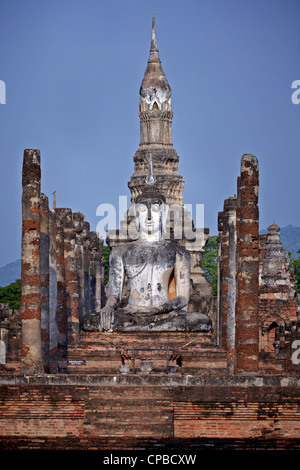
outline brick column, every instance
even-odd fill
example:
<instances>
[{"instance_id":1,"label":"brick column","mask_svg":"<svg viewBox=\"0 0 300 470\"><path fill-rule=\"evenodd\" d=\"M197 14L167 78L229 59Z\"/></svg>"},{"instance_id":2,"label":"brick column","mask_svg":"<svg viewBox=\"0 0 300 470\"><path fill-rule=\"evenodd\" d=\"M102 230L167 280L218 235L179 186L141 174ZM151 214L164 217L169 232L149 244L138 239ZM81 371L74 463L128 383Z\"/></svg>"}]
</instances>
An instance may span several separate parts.
<instances>
[{"instance_id":1,"label":"brick column","mask_svg":"<svg viewBox=\"0 0 300 470\"><path fill-rule=\"evenodd\" d=\"M236 244L237 240L236 229L236 198L230 198L227 200L228 228L229 243L228 250L228 286L227 309L227 347L228 367L228 371L231 375L234 371L235 349L235 318L236 296Z\"/></svg>"},{"instance_id":2,"label":"brick column","mask_svg":"<svg viewBox=\"0 0 300 470\"><path fill-rule=\"evenodd\" d=\"M101 263L102 247L103 241L99 239L98 232L90 232L90 281L91 303L91 313L99 313L101 309L101 286L102 282L101 277Z\"/></svg>"},{"instance_id":3,"label":"brick column","mask_svg":"<svg viewBox=\"0 0 300 470\"><path fill-rule=\"evenodd\" d=\"M259 217L258 200L259 178L258 162L256 157L252 155L243 155L241 162L241 175L238 179L238 189L236 214L237 244L237 271L236 284L237 288L236 309L236 353L235 372L242 372L246 373L257 372L259 367L258 361L259 349L259 328L258 324L259 294Z\"/></svg>"},{"instance_id":4,"label":"brick column","mask_svg":"<svg viewBox=\"0 0 300 470\"><path fill-rule=\"evenodd\" d=\"M72 214L71 209L65 209L65 214L62 220L64 231L64 258L65 280L66 305L67 319L67 342L70 344L79 339L79 306L78 302L79 298L78 291L78 284L76 268L75 241L76 234L74 230Z\"/></svg>"},{"instance_id":5,"label":"brick column","mask_svg":"<svg viewBox=\"0 0 300 470\"><path fill-rule=\"evenodd\" d=\"M83 253L84 257L83 258L84 280L84 290L85 310L85 314L91 314L91 303L90 280L90 242L89 238L90 230L90 224L84 220L83 228L84 242L83 249Z\"/></svg>"},{"instance_id":6,"label":"brick column","mask_svg":"<svg viewBox=\"0 0 300 470\"><path fill-rule=\"evenodd\" d=\"M57 372L57 364L58 342L58 335L57 312L57 254L56 231L56 215L54 210L49 211L49 233L50 237L49 256L49 320L50 342L50 372L53 373Z\"/></svg>"},{"instance_id":7,"label":"brick column","mask_svg":"<svg viewBox=\"0 0 300 470\"><path fill-rule=\"evenodd\" d=\"M67 324L66 303L65 280L64 251L64 230L62 224L61 219L64 213L64 209L55 209L56 221L56 252L57 274L57 343L58 353L62 354L67 348Z\"/></svg>"},{"instance_id":8,"label":"brick column","mask_svg":"<svg viewBox=\"0 0 300 470\"><path fill-rule=\"evenodd\" d=\"M22 225L21 284L22 288L21 305L22 343L21 352L21 370L27 373L38 373L43 372L41 337L41 299L40 290L41 286L40 269L40 182L41 178L40 161L40 151L29 149L24 151L22 182L23 189L22 196Z\"/></svg>"},{"instance_id":9,"label":"brick column","mask_svg":"<svg viewBox=\"0 0 300 470\"><path fill-rule=\"evenodd\" d=\"M224 205L223 212L219 212L218 223L219 232L218 243L218 295L220 335L219 343L227 350L228 360L228 369L229 373L233 373L235 349L235 313L236 291L236 197L230 197L224 201Z\"/></svg>"},{"instance_id":10,"label":"brick column","mask_svg":"<svg viewBox=\"0 0 300 470\"><path fill-rule=\"evenodd\" d=\"M84 249L85 237L83 233L84 215L79 212L74 212L73 217L74 229L76 234L75 243L75 249L76 265L78 288L78 300L79 318L80 322L85 314L85 304L84 281L84 271L83 267L84 263Z\"/></svg>"},{"instance_id":11,"label":"brick column","mask_svg":"<svg viewBox=\"0 0 300 470\"><path fill-rule=\"evenodd\" d=\"M224 203L224 210L218 214L218 228L219 232L218 239L218 344L226 349L227 343L227 304L228 282L228 245L229 241L228 234L228 228L227 217L225 209L225 200Z\"/></svg>"},{"instance_id":12,"label":"brick column","mask_svg":"<svg viewBox=\"0 0 300 470\"><path fill-rule=\"evenodd\" d=\"M218 217L218 227L219 233L217 239L218 246L217 259L217 309L216 332L216 342L218 346L221 346L222 340L222 333L221 329L222 321L222 311L221 307L222 295L222 225L220 222L220 211Z\"/></svg>"},{"instance_id":13,"label":"brick column","mask_svg":"<svg viewBox=\"0 0 300 470\"><path fill-rule=\"evenodd\" d=\"M50 343L49 320L49 251L50 247L49 236L49 211L48 198L45 194L41 193L40 198L40 211L41 215L40 234L40 264L41 286L41 330L42 352L45 372L50 373Z\"/></svg>"}]
</instances>

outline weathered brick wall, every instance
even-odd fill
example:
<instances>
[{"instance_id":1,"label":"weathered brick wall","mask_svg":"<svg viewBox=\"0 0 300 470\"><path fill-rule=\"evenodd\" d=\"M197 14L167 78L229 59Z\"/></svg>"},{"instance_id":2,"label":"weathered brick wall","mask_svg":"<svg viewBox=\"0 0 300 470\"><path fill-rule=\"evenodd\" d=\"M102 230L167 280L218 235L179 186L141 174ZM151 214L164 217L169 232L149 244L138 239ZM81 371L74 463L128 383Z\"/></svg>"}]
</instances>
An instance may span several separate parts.
<instances>
[{"instance_id":1,"label":"weathered brick wall","mask_svg":"<svg viewBox=\"0 0 300 470\"><path fill-rule=\"evenodd\" d=\"M283 249L279 234L280 228L275 224L269 225L269 234L259 235L258 187L259 183L258 162L254 155L244 155L241 160L241 173L237 183L237 197L225 199L223 210L218 216L218 343L227 350L228 373L262 372L267 373L293 373L297 370L291 362L292 350L291 333L298 338L298 317L299 306L294 285L293 273L289 266L290 261L287 252Z\"/></svg>"},{"instance_id":2,"label":"weathered brick wall","mask_svg":"<svg viewBox=\"0 0 300 470\"><path fill-rule=\"evenodd\" d=\"M244 403L234 402L212 403L208 406L207 403L197 403L181 402L174 405L174 422L175 430L174 432L176 437L187 437L250 438L255 438L268 435L298 438L300 429L299 424L299 412L300 408L299 403L282 403L258 402Z\"/></svg>"},{"instance_id":3,"label":"weathered brick wall","mask_svg":"<svg viewBox=\"0 0 300 470\"><path fill-rule=\"evenodd\" d=\"M18 337L22 342L21 348L22 370L26 372L56 372L58 356L65 354L69 345L80 338L80 322L85 312L100 311L102 300L103 267L102 242L96 232L91 232L89 224L84 220L84 216L67 208L58 208L50 209L47 196L41 193L41 181L40 150L24 150L23 170L22 217L22 257L21 280L22 291L21 302L21 331L17 332ZM14 337L10 334L8 344L8 368L18 367L15 362L16 357ZM78 264L79 253L82 256Z\"/></svg>"},{"instance_id":4,"label":"weathered brick wall","mask_svg":"<svg viewBox=\"0 0 300 470\"><path fill-rule=\"evenodd\" d=\"M5 387L1 386L0 391L1 414L0 423L0 436L26 436L30 438L43 436L56 437L68 436L69 434L78 435L82 434L83 429L84 411L84 400L73 390L67 391L66 388L37 386L33 387L23 386L11 386Z\"/></svg>"},{"instance_id":5,"label":"weathered brick wall","mask_svg":"<svg viewBox=\"0 0 300 470\"><path fill-rule=\"evenodd\" d=\"M219 382L210 378L143 378L139 376L131 378L121 376L107 377L94 377L56 376L57 380L53 384L49 378L30 379L32 383L10 383L0 385L0 446L6 443L17 446L19 441L26 442L27 447L36 446L36 439L76 438L78 447L81 440L87 447L94 439L107 440L106 445L118 442L116 438L124 439L123 448L129 448L133 440L142 438L170 440L184 438L241 439L263 439L267 437L275 439L299 439L300 403L299 384L290 382L282 378L266 380L267 379L244 377L241 381Z\"/></svg>"}]
</instances>

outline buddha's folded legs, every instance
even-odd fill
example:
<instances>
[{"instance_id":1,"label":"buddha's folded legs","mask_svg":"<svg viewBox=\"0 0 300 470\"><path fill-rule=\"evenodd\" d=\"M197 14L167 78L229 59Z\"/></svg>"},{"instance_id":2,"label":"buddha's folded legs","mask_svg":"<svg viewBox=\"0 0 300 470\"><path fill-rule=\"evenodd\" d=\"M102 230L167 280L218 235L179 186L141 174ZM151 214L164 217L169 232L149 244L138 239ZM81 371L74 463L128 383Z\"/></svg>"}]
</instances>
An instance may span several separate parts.
<instances>
[{"instance_id":1,"label":"buddha's folded legs","mask_svg":"<svg viewBox=\"0 0 300 470\"><path fill-rule=\"evenodd\" d=\"M200 331L206 332L211 330L211 321L208 316L197 312L187 312L183 310L177 310L162 314L140 313L132 312L126 308L118 310L115 314L115 318L113 326L113 331L126 331L130 332L139 331Z\"/></svg>"}]
</instances>

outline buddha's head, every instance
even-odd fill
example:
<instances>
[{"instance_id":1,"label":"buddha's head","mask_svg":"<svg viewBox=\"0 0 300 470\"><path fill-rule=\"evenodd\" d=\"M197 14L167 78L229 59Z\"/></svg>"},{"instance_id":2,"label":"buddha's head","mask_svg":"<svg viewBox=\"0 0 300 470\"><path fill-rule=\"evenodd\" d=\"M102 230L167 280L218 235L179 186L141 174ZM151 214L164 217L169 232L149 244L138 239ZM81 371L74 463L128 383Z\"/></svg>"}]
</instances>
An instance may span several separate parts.
<instances>
[{"instance_id":1,"label":"buddha's head","mask_svg":"<svg viewBox=\"0 0 300 470\"><path fill-rule=\"evenodd\" d=\"M136 214L137 228L139 229L141 236L153 235L162 233L164 222L165 217L164 217L167 207L164 198L148 195L146 196L144 192L136 201Z\"/></svg>"},{"instance_id":2,"label":"buddha's head","mask_svg":"<svg viewBox=\"0 0 300 470\"><path fill-rule=\"evenodd\" d=\"M153 171L151 154L150 153L148 173L145 182L146 183L141 194L136 197L135 209L137 228L140 232L140 236L143 238L155 237L156 238L161 237L162 231L164 228L168 207L166 203L166 198L160 191L156 184L156 180Z\"/></svg>"}]
</instances>

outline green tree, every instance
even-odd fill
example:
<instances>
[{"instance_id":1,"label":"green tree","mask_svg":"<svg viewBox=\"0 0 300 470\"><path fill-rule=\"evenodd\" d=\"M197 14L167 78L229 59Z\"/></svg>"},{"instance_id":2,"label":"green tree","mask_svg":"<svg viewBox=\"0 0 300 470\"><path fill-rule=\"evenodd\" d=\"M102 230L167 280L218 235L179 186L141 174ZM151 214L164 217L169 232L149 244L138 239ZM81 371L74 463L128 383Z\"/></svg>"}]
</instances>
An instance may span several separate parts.
<instances>
[{"instance_id":1,"label":"green tree","mask_svg":"<svg viewBox=\"0 0 300 470\"><path fill-rule=\"evenodd\" d=\"M19 279L5 287L0 287L0 303L4 303L8 304L10 308L14 310L19 308L20 307L21 295L21 280Z\"/></svg>"},{"instance_id":2,"label":"green tree","mask_svg":"<svg viewBox=\"0 0 300 470\"><path fill-rule=\"evenodd\" d=\"M218 253L217 236L210 236L206 245L204 249L202 260L202 268L204 272L204 276L207 281L211 284L212 288L212 295L215 296L217 295L217 257Z\"/></svg>"},{"instance_id":3,"label":"green tree","mask_svg":"<svg viewBox=\"0 0 300 470\"><path fill-rule=\"evenodd\" d=\"M299 294L300 294L300 249L296 252L299 254L298 258L295 258L291 257L291 267L292 265L294 269L295 287L296 289Z\"/></svg>"}]
</instances>

